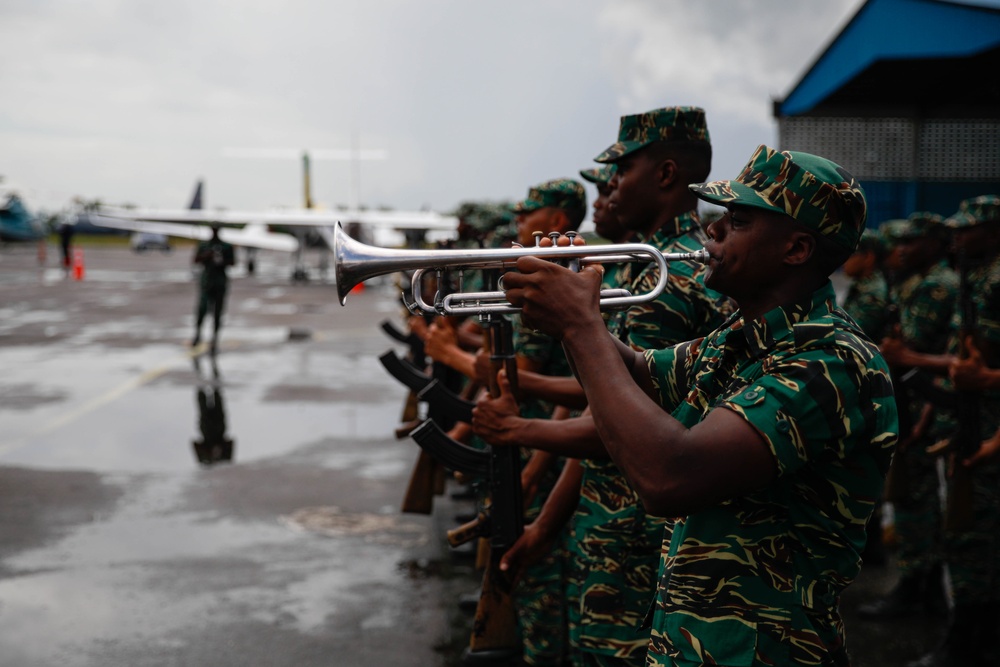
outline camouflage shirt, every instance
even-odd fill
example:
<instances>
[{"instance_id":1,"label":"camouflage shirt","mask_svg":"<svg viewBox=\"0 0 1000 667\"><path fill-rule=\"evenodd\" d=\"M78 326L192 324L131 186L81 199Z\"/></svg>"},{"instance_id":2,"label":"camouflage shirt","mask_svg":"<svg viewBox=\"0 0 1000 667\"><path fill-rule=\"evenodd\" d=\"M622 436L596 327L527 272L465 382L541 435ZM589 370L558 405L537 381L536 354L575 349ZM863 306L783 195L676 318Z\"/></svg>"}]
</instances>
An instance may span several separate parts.
<instances>
[{"instance_id":1,"label":"camouflage shirt","mask_svg":"<svg viewBox=\"0 0 1000 667\"><path fill-rule=\"evenodd\" d=\"M886 330L889 319L888 304L888 287L884 277L880 272L876 271L870 275L853 282L844 301L843 308L872 340L878 341L886 334Z\"/></svg>"},{"instance_id":2,"label":"camouflage shirt","mask_svg":"<svg viewBox=\"0 0 1000 667\"><path fill-rule=\"evenodd\" d=\"M610 460L582 460L583 474L580 500L574 519L574 528L583 569L580 600L581 618L579 627L574 629L575 640L587 651L620 657L642 656L648 644L648 635L637 631L655 593L655 577L665 525L663 518L647 516L640 501L622 473ZM728 299L703 287L705 266L691 261L669 263L668 286L655 301L613 313L608 324L611 332L637 350L668 345L705 334L721 324L730 309ZM665 225L645 242L664 252L688 252L701 249L706 240L693 211ZM624 264L616 267L615 278L607 282L609 286L626 287L633 293L647 291L658 279L654 265Z\"/></svg>"},{"instance_id":3,"label":"camouflage shirt","mask_svg":"<svg viewBox=\"0 0 1000 667\"><path fill-rule=\"evenodd\" d=\"M691 666L715 663L732 667L845 664L844 627L838 608L840 594L859 572L867 520L879 498L897 437L896 409L887 366L876 348L835 304L830 283L804 300L771 310L758 320L746 322L737 314L709 337L645 354L661 403L688 428L700 423L711 410L723 406L744 418L761 434L773 457L777 475L766 487L677 520L662 563L649 652L650 664Z\"/></svg>"},{"instance_id":4,"label":"camouflage shirt","mask_svg":"<svg viewBox=\"0 0 1000 667\"><path fill-rule=\"evenodd\" d=\"M943 262L932 267L926 274L919 274L908 277L894 290L892 296L898 306L900 323L903 339L917 351L928 353L940 353L944 351L948 340L949 328L957 297L958 279L954 271Z\"/></svg>"},{"instance_id":5,"label":"camouflage shirt","mask_svg":"<svg viewBox=\"0 0 1000 667\"><path fill-rule=\"evenodd\" d=\"M519 317L513 316L515 320L514 325L514 353L531 361L536 365L540 374L548 376L570 376L572 372L561 343L557 340L543 333L525 328L521 325ZM526 418L551 418L554 407L551 403L535 399L530 399L520 403L521 415Z\"/></svg>"},{"instance_id":6,"label":"camouflage shirt","mask_svg":"<svg viewBox=\"0 0 1000 667\"><path fill-rule=\"evenodd\" d=\"M996 346L1000 345L1000 256L996 256L988 263L969 272L968 279L972 292L972 297L976 312L976 328L981 338ZM953 330L958 331L961 325L960 318L961 314L960 308L956 307L953 322Z\"/></svg>"}]
</instances>

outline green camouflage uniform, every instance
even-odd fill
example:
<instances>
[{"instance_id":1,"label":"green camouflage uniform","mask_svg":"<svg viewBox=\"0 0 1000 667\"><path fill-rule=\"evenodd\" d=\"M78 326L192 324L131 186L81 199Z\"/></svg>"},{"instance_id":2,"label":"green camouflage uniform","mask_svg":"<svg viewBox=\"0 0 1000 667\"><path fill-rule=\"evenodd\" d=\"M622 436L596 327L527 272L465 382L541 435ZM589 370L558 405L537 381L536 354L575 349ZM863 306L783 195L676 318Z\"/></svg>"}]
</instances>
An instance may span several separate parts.
<instances>
[{"instance_id":1,"label":"green camouflage uniform","mask_svg":"<svg viewBox=\"0 0 1000 667\"><path fill-rule=\"evenodd\" d=\"M622 472L608 459L584 459L580 502L573 521L582 575L580 601L581 619L575 634L580 647L585 651L620 657L643 657L648 643L648 633L638 631L656 588L655 576L667 523L663 518L648 516ZM668 286L656 300L612 314L608 330L636 350L656 348L707 333L720 325L731 308L728 300L703 286L704 265L689 261L669 263ZM706 239L693 210L662 227L646 243L664 252L691 252L702 248ZM637 293L648 291L657 278L657 270L648 266L640 270L632 263L622 265L610 283Z\"/></svg>"},{"instance_id":2,"label":"green camouflage uniform","mask_svg":"<svg viewBox=\"0 0 1000 667\"><path fill-rule=\"evenodd\" d=\"M870 275L853 282L844 301L843 308L872 340L876 341L880 340L885 331L888 320L888 288L885 278L878 270Z\"/></svg>"},{"instance_id":3,"label":"green camouflage uniform","mask_svg":"<svg viewBox=\"0 0 1000 667\"><path fill-rule=\"evenodd\" d=\"M975 467L973 475L973 522L970 529L960 534L950 533L946 535L945 552L956 607L974 605L978 609L992 607L992 621L996 623L1000 604L1000 460L995 459ZM1000 350L1000 255L985 265L971 270L968 279L976 314L976 329L981 349L987 345ZM962 202L959 213L948 220L949 225L956 228L988 222L995 225L1000 221L1000 197L989 195ZM990 438L1000 428L1000 390L990 390L979 393L980 439ZM985 629L987 642L995 642L996 627ZM961 329L960 313L956 312L952 324L956 333ZM953 353L959 349L956 335L949 346Z\"/></svg>"},{"instance_id":4,"label":"green camouflage uniform","mask_svg":"<svg viewBox=\"0 0 1000 667\"><path fill-rule=\"evenodd\" d=\"M722 327L705 338L645 354L661 404L689 429L700 422L714 409L723 407L746 419L764 439L773 457L777 476L766 486L676 520L662 560L647 664L683 667L712 664L740 667L848 664L838 596L859 572L867 522L878 500L897 437L896 409L888 369L877 348L836 304L830 282L811 295L772 310L748 323L737 313ZM816 156L774 150L761 145L737 179L689 186L699 197L717 203L750 206L786 214L850 252L855 249L867 215L863 189L843 168Z\"/></svg>"},{"instance_id":5,"label":"green camouflage uniform","mask_svg":"<svg viewBox=\"0 0 1000 667\"><path fill-rule=\"evenodd\" d=\"M828 284L805 301L776 309L749 324L737 316L707 339L645 354L663 406L688 427L698 424L713 408L724 406L746 419L765 438L779 474L770 486L678 520L665 555L653 623L650 665L829 665L845 651L842 621L837 608L840 593L856 577L865 540L865 524L878 499L895 441L895 410L887 368L877 349L834 303L833 288Z\"/></svg>"},{"instance_id":6,"label":"green camouflage uniform","mask_svg":"<svg viewBox=\"0 0 1000 667\"><path fill-rule=\"evenodd\" d=\"M529 665L562 665L570 653L568 630L569 601L573 593L567 590L567 549L568 529L548 556L524 569L513 594L522 638L523 661ZM561 344L550 337L524 328L518 318L515 324L514 350L516 354L534 362L542 375L569 376L571 371ZM530 188L527 198L515 205L514 212L521 213L549 207L584 210L586 206L585 192L581 184L571 179L554 179ZM525 510L525 521L530 522L536 518L553 487L561 470L561 464L548 473L540 485L538 493ZM520 414L526 418L550 418L555 407L550 404L534 399L520 403ZM523 452L522 459L527 462L528 452Z\"/></svg>"},{"instance_id":7,"label":"green camouflage uniform","mask_svg":"<svg viewBox=\"0 0 1000 667\"><path fill-rule=\"evenodd\" d=\"M656 590L655 576L666 523L662 518L648 516L622 472L608 459L582 459L583 476L579 504L572 522L576 560L573 580L580 590L579 622L571 624L572 637L591 664L604 664L619 658L615 664L643 664L648 644L648 631L639 628ZM654 301L612 313L607 321L611 333L637 350L668 345L707 333L719 325L730 310L729 300L703 287L704 265L692 261L670 262L667 287ZM597 161L611 161L656 141L677 139L708 142L703 110L680 106L622 118L618 142L598 157ZM664 252L691 252L702 248L706 240L695 211L690 211L665 224L648 239L635 238ZM627 288L634 294L649 291L659 277L654 266L625 263L606 271L605 286Z\"/></svg>"},{"instance_id":8,"label":"green camouflage uniform","mask_svg":"<svg viewBox=\"0 0 1000 667\"><path fill-rule=\"evenodd\" d=\"M894 463L893 475L901 475L905 485L905 496L892 498L894 513L894 524L897 541L897 564L902 577L917 573L929 573L941 560L941 525L940 484L935 458L925 454L925 450L944 434L951 420L944 415L939 415L927 433L904 452L900 452ZM942 261L925 274L910 276L899 285L893 296L898 308L902 338L907 345L919 352L938 354L945 352L958 291L957 275ZM910 424L916 424L924 402L916 396L910 396L909 401L900 401L898 408L909 410Z\"/></svg>"},{"instance_id":9,"label":"green camouflage uniform","mask_svg":"<svg viewBox=\"0 0 1000 667\"><path fill-rule=\"evenodd\" d=\"M567 552L565 542L569 534L563 534L550 554L525 569L515 591L515 602L518 612L525 662L531 665L559 665L568 651L568 611L570 596L567 592ZM515 327L514 349L517 355L533 361L542 375L569 376L571 371L561 344L549 336L521 327L519 317ZM561 464L547 473L539 486L539 492L525 510L525 523L530 522L537 518L542 506L555 484L561 469ZM546 419L551 417L554 405L535 399L522 401L519 407L522 417L534 419ZM527 462L528 452L523 451L523 460Z\"/></svg>"}]
</instances>

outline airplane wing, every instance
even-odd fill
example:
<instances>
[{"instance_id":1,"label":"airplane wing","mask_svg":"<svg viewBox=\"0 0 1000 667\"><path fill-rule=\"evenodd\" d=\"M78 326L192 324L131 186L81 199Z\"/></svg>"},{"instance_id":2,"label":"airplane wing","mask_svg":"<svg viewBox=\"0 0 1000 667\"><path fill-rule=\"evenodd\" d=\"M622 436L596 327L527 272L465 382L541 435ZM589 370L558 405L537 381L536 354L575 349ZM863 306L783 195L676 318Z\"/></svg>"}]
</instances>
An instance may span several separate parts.
<instances>
[{"instance_id":1,"label":"airplane wing","mask_svg":"<svg viewBox=\"0 0 1000 667\"><path fill-rule=\"evenodd\" d=\"M211 236L211 229L203 224L190 224L198 222L216 222L216 218L201 220L191 220L187 223L169 222L159 222L129 217L115 217L107 214L106 210L102 209L102 215L91 215L89 219L95 225L135 232L143 232L199 240L208 240ZM288 234L269 232L262 223L252 223L238 229L232 228L221 228L219 234L221 239L234 245L286 252L295 252L299 247L299 241ZM202 213L194 209L191 213Z\"/></svg>"},{"instance_id":2,"label":"airplane wing","mask_svg":"<svg viewBox=\"0 0 1000 667\"><path fill-rule=\"evenodd\" d=\"M333 227L338 222L345 224L353 222L398 230L416 229L432 231L455 231L459 222L455 216L446 216L430 211L333 210L295 209L280 209L261 211L240 211L192 209L160 209L101 207L101 215L142 221L193 224L206 224L214 222L231 225L257 223L272 225L315 227Z\"/></svg>"}]
</instances>

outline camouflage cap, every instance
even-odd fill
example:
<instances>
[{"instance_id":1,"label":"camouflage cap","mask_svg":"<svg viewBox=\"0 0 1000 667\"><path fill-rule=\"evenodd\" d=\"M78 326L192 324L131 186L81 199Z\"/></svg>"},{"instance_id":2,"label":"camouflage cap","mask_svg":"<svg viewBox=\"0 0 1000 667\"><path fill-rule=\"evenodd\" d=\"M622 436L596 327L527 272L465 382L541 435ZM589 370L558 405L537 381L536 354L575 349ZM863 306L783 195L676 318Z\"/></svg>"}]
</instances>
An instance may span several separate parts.
<instances>
[{"instance_id":1,"label":"camouflage cap","mask_svg":"<svg viewBox=\"0 0 1000 667\"><path fill-rule=\"evenodd\" d=\"M864 192L859 182L843 168L828 159L806 153L787 151L780 152L761 144L735 180L719 181L688 185L700 199L723 205L732 203L759 208L786 215L851 252L856 248L867 219L867 206Z\"/></svg>"},{"instance_id":2,"label":"camouflage cap","mask_svg":"<svg viewBox=\"0 0 1000 667\"><path fill-rule=\"evenodd\" d=\"M890 245L903 238L906 238L910 225L909 220L905 219L893 219L882 222L878 227L878 232L885 242Z\"/></svg>"},{"instance_id":3,"label":"camouflage cap","mask_svg":"<svg viewBox=\"0 0 1000 667\"><path fill-rule=\"evenodd\" d=\"M515 219L511 205L506 203L489 203L481 206L479 210L472 218L472 224L482 231L492 231L502 226L512 224Z\"/></svg>"},{"instance_id":4,"label":"camouflage cap","mask_svg":"<svg viewBox=\"0 0 1000 667\"><path fill-rule=\"evenodd\" d=\"M862 252L873 252L877 255L882 255L887 250L885 238L879 232L869 229L865 229L860 238L857 251Z\"/></svg>"},{"instance_id":5,"label":"camouflage cap","mask_svg":"<svg viewBox=\"0 0 1000 667\"><path fill-rule=\"evenodd\" d=\"M596 157L595 161L605 163L613 162L630 153L658 141L681 141L710 142L704 110L697 107L667 107L635 115L621 116L618 141Z\"/></svg>"},{"instance_id":6,"label":"camouflage cap","mask_svg":"<svg viewBox=\"0 0 1000 667\"><path fill-rule=\"evenodd\" d=\"M905 225L901 225L899 230L897 230L897 238L920 238L931 235L940 235L946 232L944 225L944 219L941 215L930 212L914 212L907 218Z\"/></svg>"},{"instance_id":7,"label":"camouflage cap","mask_svg":"<svg viewBox=\"0 0 1000 667\"><path fill-rule=\"evenodd\" d=\"M515 205L515 213L526 213L543 208L552 207L565 209L586 208L586 196L583 186L577 181L570 179L555 179L544 182L529 189L528 196Z\"/></svg>"},{"instance_id":8,"label":"camouflage cap","mask_svg":"<svg viewBox=\"0 0 1000 667\"><path fill-rule=\"evenodd\" d=\"M581 177L590 182L596 184L605 184L609 183L614 174L617 169L616 165L612 164L608 164L603 166L579 171Z\"/></svg>"},{"instance_id":9,"label":"camouflage cap","mask_svg":"<svg viewBox=\"0 0 1000 667\"><path fill-rule=\"evenodd\" d=\"M1000 196L994 195L985 195L974 198L963 200L959 206L959 210L945 221L946 225L953 229L965 228L987 223L1000 222Z\"/></svg>"}]
</instances>

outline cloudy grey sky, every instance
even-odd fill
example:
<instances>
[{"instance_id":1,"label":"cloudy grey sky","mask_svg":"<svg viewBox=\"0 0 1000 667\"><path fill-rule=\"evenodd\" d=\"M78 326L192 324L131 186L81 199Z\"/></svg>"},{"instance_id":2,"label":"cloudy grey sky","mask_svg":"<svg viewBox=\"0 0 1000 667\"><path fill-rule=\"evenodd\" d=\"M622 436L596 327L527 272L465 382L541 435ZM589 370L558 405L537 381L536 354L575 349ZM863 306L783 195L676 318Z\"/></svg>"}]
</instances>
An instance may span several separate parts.
<instances>
[{"instance_id":1,"label":"cloudy grey sky","mask_svg":"<svg viewBox=\"0 0 1000 667\"><path fill-rule=\"evenodd\" d=\"M76 196L108 202L171 207L186 204L196 178L204 177L209 207L249 208L301 205L301 174L297 160L229 157L225 149L345 149L356 136L362 148L386 150L388 159L361 163L360 195L365 205L448 210L464 199L520 198L530 184L553 177L573 176L616 138L619 115L670 105L704 106L715 149L713 177L733 177L758 144L776 141L770 100L783 97L864 0L707 0L543 0L491 3L462 0L267 1L225 0L0 0L0 174L23 190L33 207L59 208ZM351 195L349 163L317 160L313 166L313 197L320 204L346 203Z\"/></svg>"}]
</instances>

